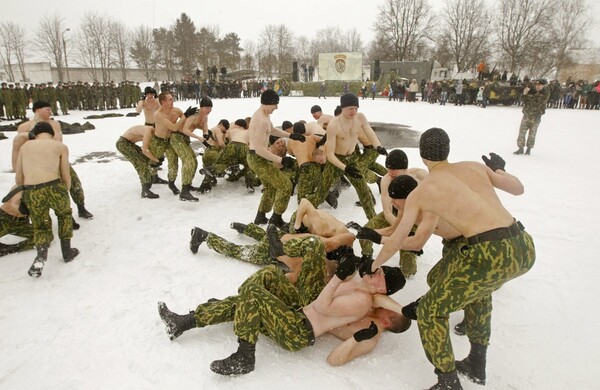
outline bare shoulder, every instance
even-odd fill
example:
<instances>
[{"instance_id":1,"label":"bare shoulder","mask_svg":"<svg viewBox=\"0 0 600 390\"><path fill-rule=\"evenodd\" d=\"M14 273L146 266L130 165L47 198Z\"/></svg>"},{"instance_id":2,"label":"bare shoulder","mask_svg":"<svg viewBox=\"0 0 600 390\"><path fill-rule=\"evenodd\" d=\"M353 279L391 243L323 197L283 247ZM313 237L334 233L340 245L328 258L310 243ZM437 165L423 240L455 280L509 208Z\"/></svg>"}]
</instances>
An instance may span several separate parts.
<instances>
[{"instance_id":1,"label":"bare shoulder","mask_svg":"<svg viewBox=\"0 0 600 390\"><path fill-rule=\"evenodd\" d=\"M30 121L25 122L18 126L17 131L17 132L21 133L30 131L33 124L34 123L33 120L28 120Z\"/></svg>"}]
</instances>

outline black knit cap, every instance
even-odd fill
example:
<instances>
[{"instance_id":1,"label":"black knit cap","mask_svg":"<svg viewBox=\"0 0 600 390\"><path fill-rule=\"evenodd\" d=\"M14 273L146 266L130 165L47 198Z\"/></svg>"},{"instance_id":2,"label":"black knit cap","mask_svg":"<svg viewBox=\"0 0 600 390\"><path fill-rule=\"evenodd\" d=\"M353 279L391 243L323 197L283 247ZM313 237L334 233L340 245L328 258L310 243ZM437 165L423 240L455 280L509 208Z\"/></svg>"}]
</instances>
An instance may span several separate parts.
<instances>
[{"instance_id":1,"label":"black knit cap","mask_svg":"<svg viewBox=\"0 0 600 390\"><path fill-rule=\"evenodd\" d=\"M305 134L306 130L304 123L300 122L296 122L293 126L293 133L298 134Z\"/></svg>"},{"instance_id":2,"label":"black knit cap","mask_svg":"<svg viewBox=\"0 0 600 390\"><path fill-rule=\"evenodd\" d=\"M408 175L400 175L391 181L388 187L388 193L390 198L395 199L406 199L411 192L416 188L418 184L416 180L412 177Z\"/></svg>"},{"instance_id":3,"label":"black knit cap","mask_svg":"<svg viewBox=\"0 0 600 390\"><path fill-rule=\"evenodd\" d=\"M153 88L149 86L147 86L144 90L144 95L151 94L153 94L155 98L158 96L157 91Z\"/></svg>"},{"instance_id":4,"label":"black knit cap","mask_svg":"<svg viewBox=\"0 0 600 390\"><path fill-rule=\"evenodd\" d=\"M287 120L283 122L281 126L282 130L286 130L293 127L293 125L291 121L287 121Z\"/></svg>"},{"instance_id":5,"label":"black knit cap","mask_svg":"<svg viewBox=\"0 0 600 390\"><path fill-rule=\"evenodd\" d=\"M359 100L357 96L349 92L341 96L340 101L340 107L343 108L351 106L359 107Z\"/></svg>"},{"instance_id":6,"label":"black knit cap","mask_svg":"<svg viewBox=\"0 0 600 390\"><path fill-rule=\"evenodd\" d=\"M421 157L430 161L442 161L447 159L450 151L450 140L448 135L442 128L430 128L421 135L420 142L420 155Z\"/></svg>"},{"instance_id":7,"label":"black knit cap","mask_svg":"<svg viewBox=\"0 0 600 390\"><path fill-rule=\"evenodd\" d=\"M32 111L34 112L38 109L47 107L51 107L49 103L45 101L37 101L33 103L32 107Z\"/></svg>"},{"instance_id":8,"label":"black knit cap","mask_svg":"<svg viewBox=\"0 0 600 390\"><path fill-rule=\"evenodd\" d=\"M205 97L200 100L200 107L213 107L213 104L211 99L207 97Z\"/></svg>"},{"instance_id":9,"label":"black knit cap","mask_svg":"<svg viewBox=\"0 0 600 390\"><path fill-rule=\"evenodd\" d=\"M39 135L41 133L47 133L53 136L54 138L55 133L50 123L42 121L43 122L39 122L32 128L31 133L35 136Z\"/></svg>"},{"instance_id":10,"label":"black knit cap","mask_svg":"<svg viewBox=\"0 0 600 390\"><path fill-rule=\"evenodd\" d=\"M322 110L320 106L318 105L314 105L313 107L312 105L310 112L311 110L311 114L313 114L317 112L322 112Z\"/></svg>"},{"instance_id":11,"label":"black knit cap","mask_svg":"<svg viewBox=\"0 0 600 390\"><path fill-rule=\"evenodd\" d=\"M395 170L402 169L408 169L408 159L406 154L400 149L395 149L390 152L386 158L385 163L386 168Z\"/></svg>"},{"instance_id":12,"label":"black knit cap","mask_svg":"<svg viewBox=\"0 0 600 390\"><path fill-rule=\"evenodd\" d=\"M277 105L279 102L279 96L275 91L271 89L267 89L262 93L261 98L261 104L266 105Z\"/></svg>"},{"instance_id":13,"label":"black knit cap","mask_svg":"<svg viewBox=\"0 0 600 390\"><path fill-rule=\"evenodd\" d=\"M406 280L399 267L381 266L383 271L386 283L386 295L391 295L403 288L406 284Z\"/></svg>"}]
</instances>

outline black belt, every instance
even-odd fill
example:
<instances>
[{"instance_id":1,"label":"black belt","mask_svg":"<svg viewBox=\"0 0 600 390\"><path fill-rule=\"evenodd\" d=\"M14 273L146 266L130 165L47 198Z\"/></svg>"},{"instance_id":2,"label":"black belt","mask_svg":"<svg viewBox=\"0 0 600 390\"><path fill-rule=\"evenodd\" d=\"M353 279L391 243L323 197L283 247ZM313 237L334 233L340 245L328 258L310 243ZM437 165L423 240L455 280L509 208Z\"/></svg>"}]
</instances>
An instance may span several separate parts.
<instances>
[{"instance_id":1,"label":"black belt","mask_svg":"<svg viewBox=\"0 0 600 390\"><path fill-rule=\"evenodd\" d=\"M235 144L246 145L247 147L247 144L243 142L237 141L230 141L231 144Z\"/></svg>"},{"instance_id":2,"label":"black belt","mask_svg":"<svg viewBox=\"0 0 600 390\"><path fill-rule=\"evenodd\" d=\"M308 345L310 346L314 345L315 341L314 331L312 325L306 316L301 310L299 314L302 314L304 318L302 320L302 325L304 326L308 333L307 335L309 339Z\"/></svg>"},{"instance_id":3,"label":"black belt","mask_svg":"<svg viewBox=\"0 0 600 390\"><path fill-rule=\"evenodd\" d=\"M256 150L249 150L248 153L251 154L256 154Z\"/></svg>"},{"instance_id":4,"label":"black belt","mask_svg":"<svg viewBox=\"0 0 600 390\"><path fill-rule=\"evenodd\" d=\"M169 138L164 138L154 135L154 139L155 138L162 142L169 142Z\"/></svg>"},{"instance_id":5,"label":"black belt","mask_svg":"<svg viewBox=\"0 0 600 390\"><path fill-rule=\"evenodd\" d=\"M451 239L447 239L443 238L442 241L443 245L451 245L456 243L460 241L465 239L464 236L461 235Z\"/></svg>"},{"instance_id":6,"label":"black belt","mask_svg":"<svg viewBox=\"0 0 600 390\"><path fill-rule=\"evenodd\" d=\"M490 230L467 238L468 245L473 245L479 243L490 241L495 241L516 236L519 234L526 228L518 221L508 227L503 227Z\"/></svg>"},{"instance_id":7,"label":"black belt","mask_svg":"<svg viewBox=\"0 0 600 390\"><path fill-rule=\"evenodd\" d=\"M145 122L144 125L146 126L150 126L154 128L155 127L155 123L153 123Z\"/></svg>"},{"instance_id":8,"label":"black belt","mask_svg":"<svg viewBox=\"0 0 600 390\"><path fill-rule=\"evenodd\" d=\"M366 150L375 148L374 147L373 145L366 145L368 146L364 146L362 147Z\"/></svg>"},{"instance_id":9,"label":"black belt","mask_svg":"<svg viewBox=\"0 0 600 390\"><path fill-rule=\"evenodd\" d=\"M126 138L122 136L120 136L120 140L121 139L129 143L134 144L135 144L135 143Z\"/></svg>"},{"instance_id":10,"label":"black belt","mask_svg":"<svg viewBox=\"0 0 600 390\"><path fill-rule=\"evenodd\" d=\"M300 165L300 168L314 164L318 164L317 162L309 161L310 162L306 162Z\"/></svg>"},{"instance_id":11,"label":"black belt","mask_svg":"<svg viewBox=\"0 0 600 390\"><path fill-rule=\"evenodd\" d=\"M61 179L56 179L51 181L39 184L31 185L23 185L23 190L39 189L57 184L61 182Z\"/></svg>"}]
</instances>

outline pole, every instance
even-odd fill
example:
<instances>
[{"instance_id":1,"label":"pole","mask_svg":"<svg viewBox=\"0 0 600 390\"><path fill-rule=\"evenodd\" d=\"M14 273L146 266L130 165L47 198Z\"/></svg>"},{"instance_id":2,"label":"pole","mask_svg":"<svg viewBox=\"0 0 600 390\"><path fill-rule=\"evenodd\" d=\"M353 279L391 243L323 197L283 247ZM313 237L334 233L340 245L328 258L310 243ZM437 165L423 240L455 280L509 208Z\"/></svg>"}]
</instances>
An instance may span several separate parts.
<instances>
[{"instance_id":1,"label":"pole","mask_svg":"<svg viewBox=\"0 0 600 390\"><path fill-rule=\"evenodd\" d=\"M65 60L65 65L67 76L67 81L70 82L70 78L69 71L67 56L66 43L64 33L70 31L70 28L68 28L64 30L62 34L62 38L63 48Z\"/></svg>"}]
</instances>

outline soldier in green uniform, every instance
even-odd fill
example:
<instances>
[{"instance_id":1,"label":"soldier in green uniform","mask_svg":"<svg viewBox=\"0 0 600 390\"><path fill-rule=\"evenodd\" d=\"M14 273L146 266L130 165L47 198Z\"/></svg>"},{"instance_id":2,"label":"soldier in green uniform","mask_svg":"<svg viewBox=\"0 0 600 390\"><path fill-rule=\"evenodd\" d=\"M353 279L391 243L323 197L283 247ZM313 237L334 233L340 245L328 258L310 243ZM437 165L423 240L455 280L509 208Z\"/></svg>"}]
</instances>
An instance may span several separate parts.
<instances>
[{"instance_id":1,"label":"soldier in green uniform","mask_svg":"<svg viewBox=\"0 0 600 390\"><path fill-rule=\"evenodd\" d=\"M27 208L20 207L22 196L22 188L14 186L8 194L2 199L3 203L0 207L0 238L8 234L24 238L25 239L15 244L6 244L0 243L0 257L12 253L33 248L33 227L29 219Z\"/></svg>"},{"instance_id":2,"label":"soldier in green uniform","mask_svg":"<svg viewBox=\"0 0 600 390\"><path fill-rule=\"evenodd\" d=\"M517 141L518 149L513 153L518 155L523 154L530 155L531 151L535 144L537 130L541 121L541 116L544 115L546 106L549 99L549 91L544 86L546 80L537 80L533 89L529 87L524 88L522 97L523 103L523 117L520 126ZM523 152L526 145L527 149Z\"/></svg>"},{"instance_id":3,"label":"soldier in green uniform","mask_svg":"<svg viewBox=\"0 0 600 390\"><path fill-rule=\"evenodd\" d=\"M457 370L476 383L484 384L486 377L486 355L491 329L491 294L507 282L527 272L535 263L535 250L532 238L501 203L495 191L495 187L518 196L525 190L519 179L505 172L505 161L494 153L482 157L487 166L474 162L449 163L447 159L450 148L449 136L442 129L432 128L423 133L420 140L420 154L429 171L427 177L407 197L401 222L391 236L383 239L384 245L369 271L384 263L399 249L418 250L433 232L444 239L443 258L428 277L431 289L416 302L406 307L412 307L412 316L417 318L422 343L427 357L434 366L439 382L431 389L463 389L457 375ZM455 362L449 335L448 314L465 308L466 333L472 346L468 358ZM408 237L416 223L418 227L413 237Z\"/></svg>"},{"instance_id":4,"label":"soldier in green uniform","mask_svg":"<svg viewBox=\"0 0 600 390\"><path fill-rule=\"evenodd\" d=\"M51 106L52 112L54 116L58 116L58 109L57 102L58 102L56 90L52 82L48 82L45 91L45 101L47 101Z\"/></svg>"},{"instance_id":5,"label":"soldier in green uniform","mask_svg":"<svg viewBox=\"0 0 600 390\"><path fill-rule=\"evenodd\" d=\"M62 82L59 82L56 89L57 96L63 115L68 115L69 113L69 98L68 91L65 87Z\"/></svg>"},{"instance_id":6,"label":"soldier in green uniform","mask_svg":"<svg viewBox=\"0 0 600 390\"><path fill-rule=\"evenodd\" d=\"M25 90L21 87L19 82L15 82L15 88L14 111L17 118L22 119L26 119L26 107L28 106L28 102Z\"/></svg>"},{"instance_id":7,"label":"soldier in green uniform","mask_svg":"<svg viewBox=\"0 0 600 390\"><path fill-rule=\"evenodd\" d=\"M7 83L2 83L0 93L2 97L1 99L4 106L4 111L6 119L10 120L14 119L14 106L13 101L14 97L12 91L8 87Z\"/></svg>"}]
</instances>

